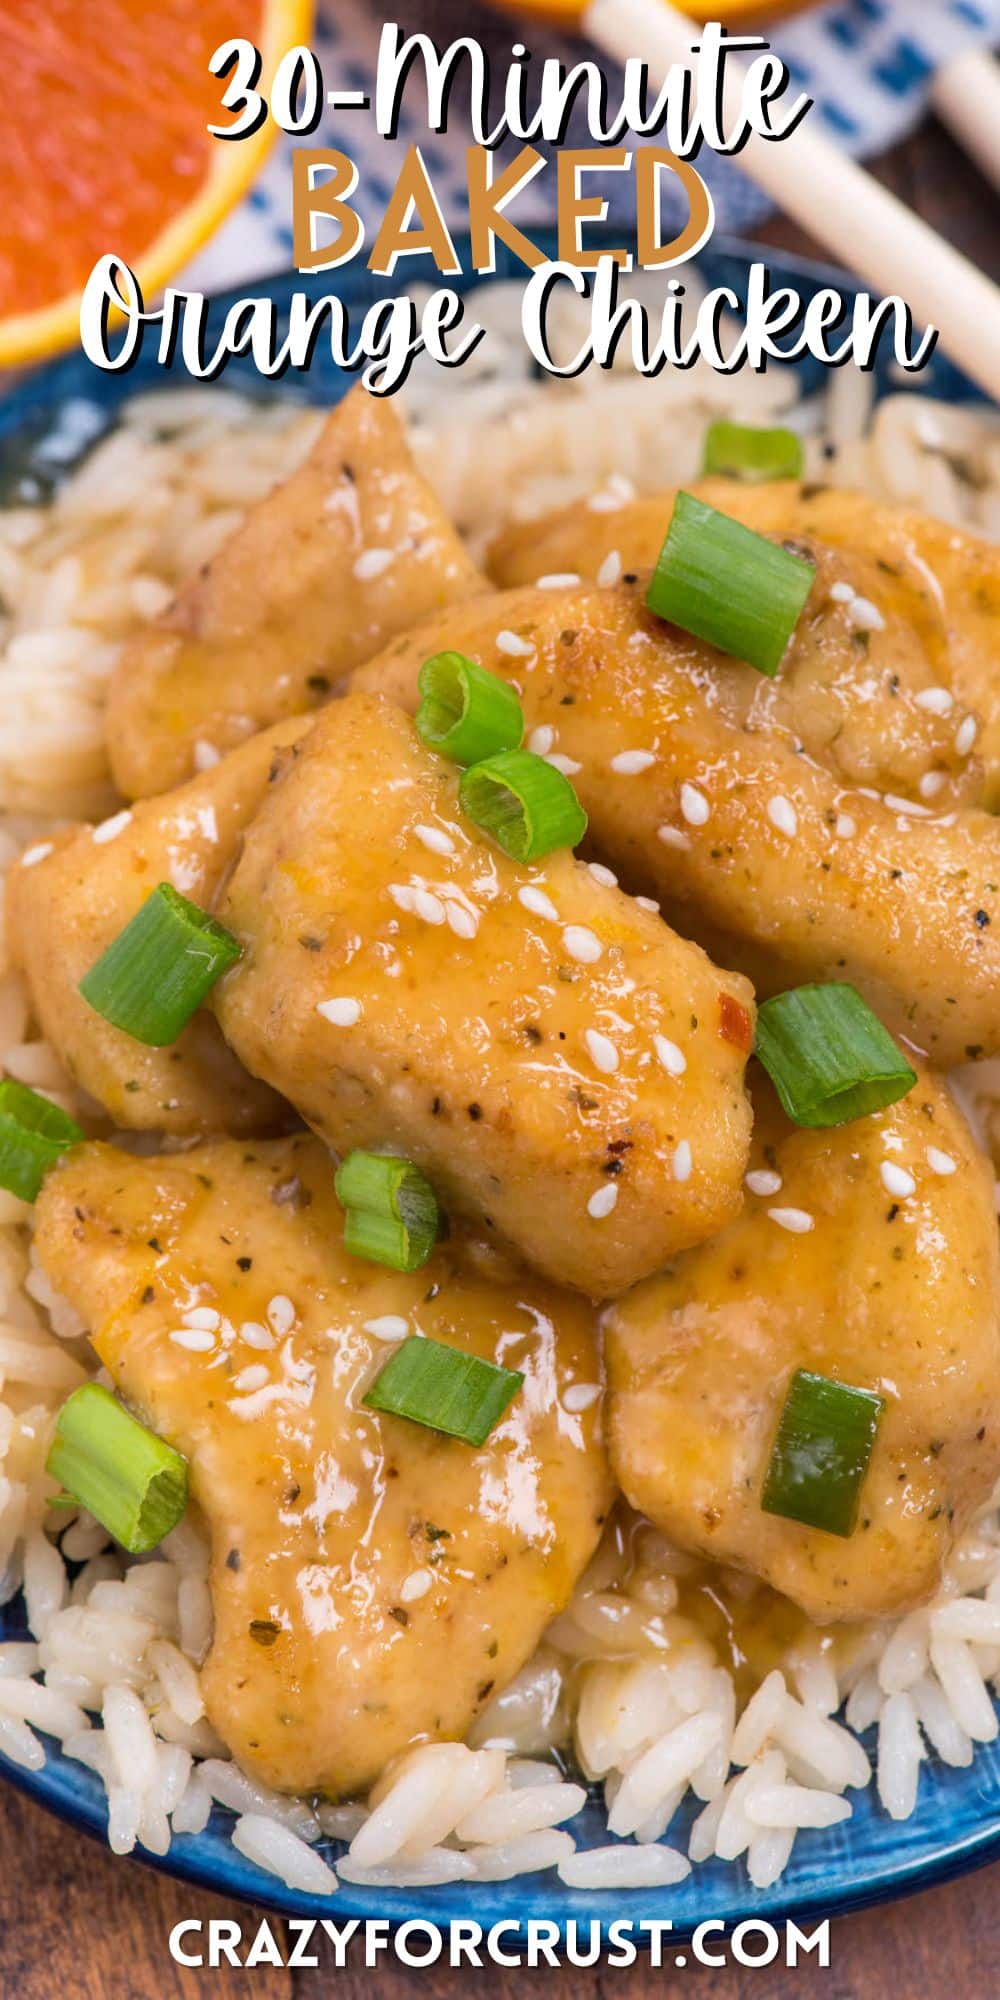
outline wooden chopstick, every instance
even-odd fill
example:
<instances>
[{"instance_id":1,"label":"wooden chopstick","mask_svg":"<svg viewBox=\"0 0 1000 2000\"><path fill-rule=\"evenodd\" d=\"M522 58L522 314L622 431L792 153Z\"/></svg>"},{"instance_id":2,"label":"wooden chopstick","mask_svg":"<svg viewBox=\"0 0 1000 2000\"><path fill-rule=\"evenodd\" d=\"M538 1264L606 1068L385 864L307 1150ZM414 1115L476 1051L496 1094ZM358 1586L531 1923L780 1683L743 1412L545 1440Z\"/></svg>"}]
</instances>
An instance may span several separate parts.
<instances>
[{"instance_id":1,"label":"wooden chopstick","mask_svg":"<svg viewBox=\"0 0 1000 2000\"><path fill-rule=\"evenodd\" d=\"M852 159L812 129L808 116L787 139L776 143L751 135L737 162L783 209L880 295L897 293L907 300L919 325L936 325L947 353L991 396L1000 396L1000 289ZM620 60L639 54L649 63L651 81L661 86L671 65L690 63L692 45L698 41L699 28L664 0L592 0L581 22L584 30L597 45ZM740 88L738 64L729 60L726 101L735 116Z\"/></svg>"},{"instance_id":2,"label":"wooden chopstick","mask_svg":"<svg viewBox=\"0 0 1000 2000\"><path fill-rule=\"evenodd\" d=\"M1000 65L989 51L973 49L945 64L937 73L931 86L930 97L934 109L962 146L995 185L1000 187Z\"/></svg>"}]
</instances>

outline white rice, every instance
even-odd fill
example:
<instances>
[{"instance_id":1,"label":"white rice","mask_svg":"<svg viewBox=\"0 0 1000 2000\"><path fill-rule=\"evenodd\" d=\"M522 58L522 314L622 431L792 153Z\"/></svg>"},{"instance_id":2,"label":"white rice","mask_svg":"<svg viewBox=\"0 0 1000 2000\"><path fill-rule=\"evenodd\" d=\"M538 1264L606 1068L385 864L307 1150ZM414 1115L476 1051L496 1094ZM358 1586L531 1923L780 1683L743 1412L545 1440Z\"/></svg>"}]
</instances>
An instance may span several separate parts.
<instances>
[{"instance_id":1,"label":"white rice","mask_svg":"<svg viewBox=\"0 0 1000 2000\"><path fill-rule=\"evenodd\" d=\"M919 1779L919 1771L925 1752L913 1702L906 1692L890 1694L883 1707L879 1720L878 1789L881 1802L890 1817L901 1820L909 1817L915 1808Z\"/></svg>"},{"instance_id":2,"label":"white rice","mask_svg":"<svg viewBox=\"0 0 1000 2000\"><path fill-rule=\"evenodd\" d=\"M232 1834L233 1845L258 1866L279 1877L288 1887L321 1896L332 1894L338 1887L337 1877L331 1867L293 1832L270 1818L254 1814L246 1814L237 1819Z\"/></svg>"},{"instance_id":3,"label":"white rice","mask_svg":"<svg viewBox=\"0 0 1000 2000\"><path fill-rule=\"evenodd\" d=\"M684 1855L664 1845L635 1845L631 1847L621 1844L581 1850L559 1863L559 1874L564 1883L572 1887L609 1890L668 1885L682 1881L690 1872L690 1863Z\"/></svg>"},{"instance_id":4,"label":"white rice","mask_svg":"<svg viewBox=\"0 0 1000 2000\"><path fill-rule=\"evenodd\" d=\"M620 1837L634 1834L665 1796L673 1795L679 1786L690 1783L697 1768L718 1742L722 1728L720 1717L707 1710L689 1718L659 1738L626 1769L611 1806L608 1818L609 1830Z\"/></svg>"},{"instance_id":5,"label":"white rice","mask_svg":"<svg viewBox=\"0 0 1000 2000\"><path fill-rule=\"evenodd\" d=\"M501 1881L565 1866L576 1853L575 1843L571 1835L554 1828L520 1835L498 1843L476 1847L467 1857L472 1863L473 1878L482 1881Z\"/></svg>"},{"instance_id":6,"label":"white rice","mask_svg":"<svg viewBox=\"0 0 1000 2000\"><path fill-rule=\"evenodd\" d=\"M524 1786L506 1791L493 1791L459 1821L453 1831L462 1843L476 1845L507 1841L557 1826L576 1815L586 1803L586 1791L577 1784L555 1782Z\"/></svg>"},{"instance_id":7,"label":"white rice","mask_svg":"<svg viewBox=\"0 0 1000 2000\"><path fill-rule=\"evenodd\" d=\"M0 1193L0 1602L23 1588L33 1642L0 1644L0 1756L39 1770L50 1736L106 1785L111 1847L166 1853L173 1834L199 1834L215 1806L231 1815L233 1845L254 1864L302 1893L331 1894L338 1882L411 1887L556 1869L567 1886L608 1891L675 1883L712 1856L742 1861L759 1889L778 1879L798 1837L813 1838L851 1816L850 1796L873 1775L858 1734L877 1726L876 1785L883 1810L900 1819L917 1807L922 1764L932 1757L960 1769L998 1732L992 1693L1000 1673L1000 1512L990 1507L955 1548L936 1604L835 1645L807 1630L748 1697L698 1616L697 1567L645 1528L631 1568L613 1530L534 1660L497 1696L464 1745L425 1745L398 1762L365 1801L319 1806L278 1796L237 1769L206 1718L198 1671L212 1640L206 1547L186 1519L153 1559L127 1564L87 1514L50 1513L44 1464L55 1409L94 1364L79 1321L29 1259L29 1209ZM171 392L138 398L47 507L0 509L0 666L6 698L0 730L0 872L28 844L43 846L61 820L114 816L101 722L107 683L121 646L219 546L250 507L309 450L322 417L278 401L266 409L223 391ZM707 421L719 415L792 423L804 433L808 474L920 506L953 523L1000 536L1000 427L994 414L896 394L871 411L871 383L847 370L834 372L826 401L801 406L792 373L728 381L703 368L642 383L620 366L597 385L532 380L515 320L518 287L496 286L475 302L492 333L455 398L451 380L418 369L406 397L416 456L475 550L502 525L497 496L521 519L586 494L610 514L629 496L695 477ZM32 1022L25 989L7 963L0 920L0 1047L3 1069L93 1119ZM571 1826L586 1796L553 1759L571 1746L585 1776L603 1784L612 1844L578 1850ZM959 1083L986 1136L1000 1136L1000 1063ZM692 1797L700 1806L683 1853L662 1839ZM759 1586L719 1573L713 1585L746 1606ZM335 1862L316 1851L324 1840L343 1850ZM571 304L559 337L575 342Z\"/></svg>"},{"instance_id":8,"label":"white rice","mask_svg":"<svg viewBox=\"0 0 1000 2000\"><path fill-rule=\"evenodd\" d=\"M434 1886L471 1878L474 1872L472 1860L458 1849L430 1847L419 1857L408 1863L366 1867L354 1860L350 1852L337 1862L337 1872L341 1880L358 1885L389 1888Z\"/></svg>"},{"instance_id":9,"label":"white rice","mask_svg":"<svg viewBox=\"0 0 1000 2000\"><path fill-rule=\"evenodd\" d=\"M212 1794L201 1778L198 1771L194 1770L170 1816L173 1833L189 1833L195 1835L203 1831L209 1820L213 1806Z\"/></svg>"},{"instance_id":10,"label":"white rice","mask_svg":"<svg viewBox=\"0 0 1000 2000\"><path fill-rule=\"evenodd\" d=\"M783 1783L757 1789L747 1803L747 1816L752 1823L766 1828L825 1828L851 1816L849 1801L829 1792Z\"/></svg>"}]
</instances>

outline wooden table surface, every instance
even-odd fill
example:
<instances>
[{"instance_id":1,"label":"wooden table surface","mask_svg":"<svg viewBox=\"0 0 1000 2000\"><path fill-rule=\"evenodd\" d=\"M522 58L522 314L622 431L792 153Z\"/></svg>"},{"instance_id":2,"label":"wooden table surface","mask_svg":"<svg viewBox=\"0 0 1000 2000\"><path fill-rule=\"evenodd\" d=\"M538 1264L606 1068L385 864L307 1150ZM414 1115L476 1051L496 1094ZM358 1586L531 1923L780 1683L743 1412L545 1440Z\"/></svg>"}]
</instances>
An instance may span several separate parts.
<instances>
[{"instance_id":1,"label":"wooden table surface","mask_svg":"<svg viewBox=\"0 0 1000 2000\"><path fill-rule=\"evenodd\" d=\"M333 1986L347 2000L458 2000L478 1977L467 1970L412 1972L384 1965L371 1973L359 1966L334 1974L331 1957L316 1970L185 1970L170 1959L167 1940L172 1926L185 1918L231 1917L248 1929L253 1919L246 1909L189 1888L134 1862L121 1862L96 1843L77 1837L5 1785L0 1797L0 2000L188 2000L194 1996L252 1992L255 2000L316 2000ZM1000 1937L1000 1869L999 1864L927 1893L834 1923L830 1970L713 1970L688 1966L682 1971L512 1971L492 1967L478 1976L496 2000L510 2000L544 1980L575 2000L603 2000L612 1987L616 2000L637 2000L655 1990L711 1992L715 2000L782 2000L787 1995L820 1993L829 2000L931 2000L941 1985L962 2000L992 2000L999 1987L995 1966ZM932 124L877 165L882 178L1000 280L1000 236L996 200L938 127ZM795 226L777 219L759 232L765 241L794 250L816 251Z\"/></svg>"}]
</instances>

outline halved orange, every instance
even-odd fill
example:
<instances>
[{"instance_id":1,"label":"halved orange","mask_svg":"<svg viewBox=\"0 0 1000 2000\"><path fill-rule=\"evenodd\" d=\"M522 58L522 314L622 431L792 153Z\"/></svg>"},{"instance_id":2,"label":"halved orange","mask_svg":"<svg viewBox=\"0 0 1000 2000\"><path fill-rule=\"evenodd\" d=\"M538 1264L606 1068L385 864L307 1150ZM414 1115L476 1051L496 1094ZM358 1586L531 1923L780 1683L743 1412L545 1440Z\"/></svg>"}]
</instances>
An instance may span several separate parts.
<instances>
[{"instance_id":1,"label":"halved orange","mask_svg":"<svg viewBox=\"0 0 1000 2000\"><path fill-rule=\"evenodd\" d=\"M0 163L0 366L35 359L71 344L77 336L80 292L97 258L114 251L135 270L147 299L189 258L246 191L276 133L270 117L254 135L231 142L212 137L205 127L230 119L219 107L225 82L209 74L208 59L219 44L238 35L261 49L263 93L285 49L308 41L313 0L82 0L0 0L0 74L4 82Z\"/></svg>"},{"instance_id":2,"label":"halved orange","mask_svg":"<svg viewBox=\"0 0 1000 2000\"><path fill-rule=\"evenodd\" d=\"M793 11L804 11L807 6L816 4L816 0L672 0L680 10L699 19L721 20L727 23L734 20L745 22L752 16L754 25L761 24Z\"/></svg>"},{"instance_id":3,"label":"halved orange","mask_svg":"<svg viewBox=\"0 0 1000 2000\"><path fill-rule=\"evenodd\" d=\"M712 19L727 23L739 21L743 26L756 28L791 12L802 11L816 0L673 0L673 4L682 12L699 20ZM514 11L527 13L566 26L583 17L589 0L504 0Z\"/></svg>"}]
</instances>

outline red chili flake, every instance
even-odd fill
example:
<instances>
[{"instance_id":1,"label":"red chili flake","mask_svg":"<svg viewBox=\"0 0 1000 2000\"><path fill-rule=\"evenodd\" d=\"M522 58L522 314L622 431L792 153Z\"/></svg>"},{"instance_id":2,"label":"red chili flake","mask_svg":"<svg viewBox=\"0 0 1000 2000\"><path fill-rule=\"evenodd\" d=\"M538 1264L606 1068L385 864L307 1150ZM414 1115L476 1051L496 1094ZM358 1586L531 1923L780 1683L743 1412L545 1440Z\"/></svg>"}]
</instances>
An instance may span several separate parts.
<instances>
[{"instance_id":1,"label":"red chili flake","mask_svg":"<svg viewBox=\"0 0 1000 2000\"><path fill-rule=\"evenodd\" d=\"M727 993L721 993L720 998L720 1024L719 1031L722 1038L744 1051L749 1052L752 1046L752 1024L749 1010Z\"/></svg>"}]
</instances>

